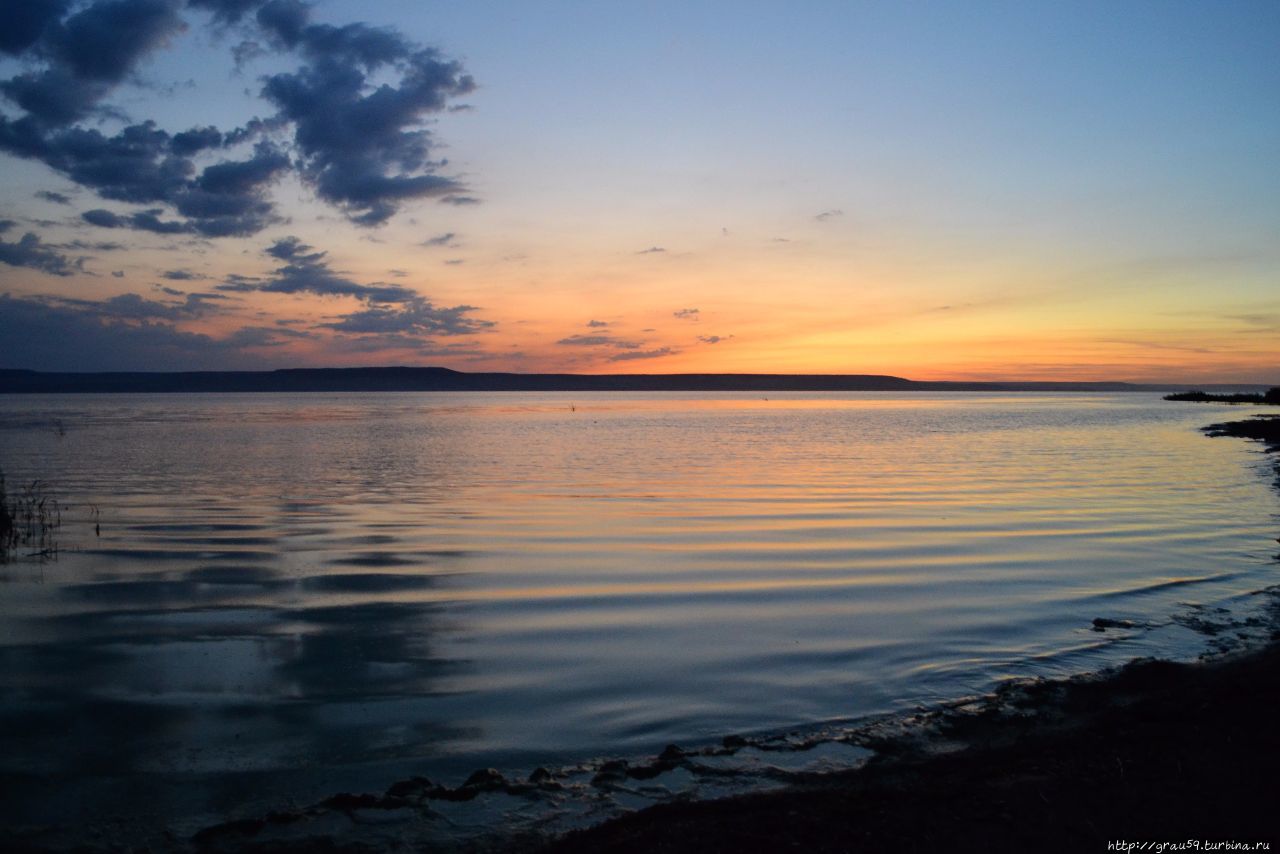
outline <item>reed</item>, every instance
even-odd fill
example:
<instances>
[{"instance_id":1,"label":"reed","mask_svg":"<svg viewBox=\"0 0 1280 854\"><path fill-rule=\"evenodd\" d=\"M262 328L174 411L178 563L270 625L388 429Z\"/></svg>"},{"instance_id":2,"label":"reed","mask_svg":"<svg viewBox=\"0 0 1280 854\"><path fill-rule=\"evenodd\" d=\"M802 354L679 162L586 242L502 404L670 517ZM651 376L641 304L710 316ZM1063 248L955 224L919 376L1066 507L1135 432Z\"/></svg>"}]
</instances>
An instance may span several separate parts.
<instances>
[{"instance_id":1,"label":"reed","mask_svg":"<svg viewBox=\"0 0 1280 854\"><path fill-rule=\"evenodd\" d=\"M8 562L18 557L56 558L58 551L56 533L62 522L62 509L57 499L49 491L47 484L36 479L26 484L13 496L9 495L4 474L0 470L0 563Z\"/></svg>"}]
</instances>

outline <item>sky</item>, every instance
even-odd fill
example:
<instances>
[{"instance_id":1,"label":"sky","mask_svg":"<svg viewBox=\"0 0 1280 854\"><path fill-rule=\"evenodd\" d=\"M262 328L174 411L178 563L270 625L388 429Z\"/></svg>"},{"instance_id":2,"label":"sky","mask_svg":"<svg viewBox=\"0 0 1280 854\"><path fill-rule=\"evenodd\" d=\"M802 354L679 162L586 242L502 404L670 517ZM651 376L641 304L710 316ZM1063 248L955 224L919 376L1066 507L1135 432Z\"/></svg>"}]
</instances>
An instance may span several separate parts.
<instances>
[{"instance_id":1,"label":"sky","mask_svg":"<svg viewBox=\"0 0 1280 854\"><path fill-rule=\"evenodd\" d=\"M58 371L256 369L309 366L439 365L465 371L880 373L919 379L1129 380L1180 383L1280 383L1280 3L1271 2L732 2L503 2L484 0L27 0L0 5L0 367Z\"/></svg>"}]
</instances>

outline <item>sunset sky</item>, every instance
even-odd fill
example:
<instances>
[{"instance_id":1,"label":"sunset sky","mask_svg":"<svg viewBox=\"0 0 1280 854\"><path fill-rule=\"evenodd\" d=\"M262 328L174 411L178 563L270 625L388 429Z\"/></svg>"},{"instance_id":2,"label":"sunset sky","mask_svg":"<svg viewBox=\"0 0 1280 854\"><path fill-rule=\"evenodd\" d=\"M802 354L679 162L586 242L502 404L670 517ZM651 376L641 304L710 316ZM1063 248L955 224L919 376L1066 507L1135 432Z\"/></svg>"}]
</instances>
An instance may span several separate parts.
<instances>
[{"instance_id":1,"label":"sunset sky","mask_svg":"<svg viewBox=\"0 0 1280 854\"><path fill-rule=\"evenodd\" d=\"M378 0L29 0L0 4L0 367L57 370L237 369L335 365L440 365L468 371L887 373L918 379L1116 379L1173 382L1280 382L1280 4L1273 2L682 2L624 3Z\"/></svg>"}]
</instances>

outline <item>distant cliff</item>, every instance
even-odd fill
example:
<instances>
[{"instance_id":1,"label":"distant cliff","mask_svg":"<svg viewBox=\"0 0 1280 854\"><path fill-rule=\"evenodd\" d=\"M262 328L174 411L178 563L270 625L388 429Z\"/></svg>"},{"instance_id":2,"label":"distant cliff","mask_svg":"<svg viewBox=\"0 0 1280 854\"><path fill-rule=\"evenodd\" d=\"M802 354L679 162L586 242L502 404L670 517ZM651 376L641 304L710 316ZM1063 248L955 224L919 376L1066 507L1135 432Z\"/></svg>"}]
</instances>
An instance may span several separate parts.
<instances>
[{"instance_id":1,"label":"distant cliff","mask_svg":"<svg viewBox=\"0 0 1280 854\"><path fill-rule=\"evenodd\" d=\"M882 391L1138 391L1169 390L1168 386L1139 385L1117 382L920 382L892 376L849 374L636 374L614 375L489 373L466 373L438 367L377 367L371 368L295 369L255 372L143 372L51 373L21 370L0 370L0 393L132 393L440 391L691 391L695 392Z\"/></svg>"}]
</instances>

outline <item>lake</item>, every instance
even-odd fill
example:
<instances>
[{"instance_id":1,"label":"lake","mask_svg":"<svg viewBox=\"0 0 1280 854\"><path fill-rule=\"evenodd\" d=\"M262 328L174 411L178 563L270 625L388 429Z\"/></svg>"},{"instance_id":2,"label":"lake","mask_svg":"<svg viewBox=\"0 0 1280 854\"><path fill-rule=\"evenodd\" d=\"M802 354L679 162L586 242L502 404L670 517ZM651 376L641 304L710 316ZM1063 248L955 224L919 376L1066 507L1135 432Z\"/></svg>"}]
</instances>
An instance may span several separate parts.
<instances>
[{"instance_id":1,"label":"lake","mask_svg":"<svg viewBox=\"0 0 1280 854\"><path fill-rule=\"evenodd\" d=\"M181 834L224 818L308 803L338 791L378 791L409 774L457 785L479 767L518 777L539 766L587 775L605 759L717 743L725 736L837 732L862 720L989 690L1005 678L1085 673L1147 654L1186 659L1248 639L1252 592L1277 583L1274 477L1257 444L1204 437L1199 426L1257 412L1161 401L1156 394L853 393L849 394L373 393L368 394L0 396L0 463L10 488L39 477L64 506L57 560L20 559L0 567L0 822L172 827ZM803 756L832 766L861 757L833 748ZM640 805L658 789L611 798L609 809ZM1130 624L1097 632L1095 617Z\"/></svg>"}]
</instances>

